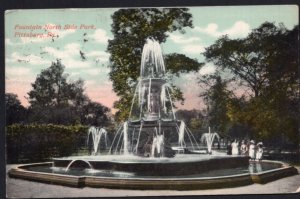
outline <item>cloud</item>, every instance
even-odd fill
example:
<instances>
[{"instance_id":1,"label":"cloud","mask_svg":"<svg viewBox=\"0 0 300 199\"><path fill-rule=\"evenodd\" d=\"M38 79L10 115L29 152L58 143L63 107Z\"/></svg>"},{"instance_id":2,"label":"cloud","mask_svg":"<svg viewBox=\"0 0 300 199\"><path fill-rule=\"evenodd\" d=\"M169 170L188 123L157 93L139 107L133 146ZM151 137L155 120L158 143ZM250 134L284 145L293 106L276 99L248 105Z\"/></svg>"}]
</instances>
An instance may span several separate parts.
<instances>
[{"instance_id":1,"label":"cloud","mask_svg":"<svg viewBox=\"0 0 300 199\"><path fill-rule=\"evenodd\" d=\"M5 41L5 45L10 45L10 46L15 45L19 45L22 43L14 43L10 40L12 39L6 38Z\"/></svg>"},{"instance_id":2,"label":"cloud","mask_svg":"<svg viewBox=\"0 0 300 199\"><path fill-rule=\"evenodd\" d=\"M218 29L218 25L214 23L211 23L206 26L208 27L203 28L196 26L194 29L195 31L208 34L209 35L215 37L219 37L226 34L230 37L234 38L245 37L250 33L250 25L247 23L243 21L237 21L229 28L222 31L219 31Z\"/></svg>"},{"instance_id":3,"label":"cloud","mask_svg":"<svg viewBox=\"0 0 300 199\"><path fill-rule=\"evenodd\" d=\"M192 37L186 38L182 35L180 35L169 33L169 37L174 43L183 44L192 43L198 41L200 41L200 38L196 37Z\"/></svg>"},{"instance_id":4,"label":"cloud","mask_svg":"<svg viewBox=\"0 0 300 199\"><path fill-rule=\"evenodd\" d=\"M66 45L65 45L63 49L61 50L51 47L45 47L44 46L43 51L46 52L55 58L61 59L63 64L67 67L65 68L89 68L91 65L91 63L87 61L78 60L78 59L80 56L80 45L77 43L70 43Z\"/></svg>"},{"instance_id":5,"label":"cloud","mask_svg":"<svg viewBox=\"0 0 300 199\"><path fill-rule=\"evenodd\" d=\"M14 76L17 77L22 77L20 76L24 77L25 75L29 75L31 71L30 68L26 67L21 67L11 66L7 66L5 69L5 74L9 77L7 78L12 79L10 78Z\"/></svg>"},{"instance_id":6,"label":"cloud","mask_svg":"<svg viewBox=\"0 0 300 199\"><path fill-rule=\"evenodd\" d=\"M44 47L42 50L42 51L51 55L54 57L58 58L62 58L67 56L67 55L63 53L63 51L55 49L56 48L50 47Z\"/></svg>"},{"instance_id":7,"label":"cloud","mask_svg":"<svg viewBox=\"0 0 300 199\"><path fill-rule=\"evenodd\" d=\"M94 33L95 34L90 35L90 39L91 38L97 42L99 43L106 44L110 38L107 34L105 30L101 29L96 29Z\"/></svg>"},{"instance_id":8,"label":"cloud","mask_svg":"<svg viewBox=\"0 0 300 199\"><path fill-rule=\"evenodd\" d=\"M72 69L70 68L74 69L85 68L89 68L91 67L91 63L86 61L77 60L70 58L62 58L62 64L66 66L65 67L68 69Z\"/></svg>"},{"instance_id":9,"label":"cloud","mask_svg":"<svg viewBox=\"0 0 300 199\"><path fill-rule=\"evenodd\" d=\"M196 44L189 44L191 45L187 45L183 46L182 51L186 53L192 54L196 54L203 53L205 50L204 46L203 46L199 44L198 45Z\"/></svg>"},{"instance_id":10,"label":"cloud","mask_svg":"<svg viewBox=\"0 0 300 199\"><path fill-rule=\"evenodd\" d=\"M46 60L38 56L32 54L26 55L21 55L21 54L17 52L13 52L10 57L6 59L6 63L27 63L33 65L49 64L51 62L48 60Z\"/></svg>"},{"instance_id":11,"label":"cloud","mask_svg":"<svg viewBox=\"0 0 300 199\"><path fill-rule=\"evenodd\" d=\"M201 76L202 75L205 75L214 73L216 70L216 66L215 66L212 64L208 63L206 64L201 68L199 72Z\"/></svg>"},{"instance_id":12,"label":"cloud","mask_svg":"<svg viewBox=\"0 0 300 199\"><path fill-rule=\"evenodd\" d=\"M59 50L55 48L51 47L45 47L44 46L43 51L48 53L54 57L62 59L64 58L68 58L75 55L79 55L80 47L81 46L77 43L70 43L65 45L63 50Z\"/></svg>"},{"instance_id":13,"label":"cloud","mask_svg":"<svg viewBox=\"0 0 300 199\"><path fill-rule=\"evenodd\" d=\"M93 51L86 53L86 56L89 57L93 57L98 61L103 62L101 63L105 62L108 62L109 60L109 58L110 54L103 51Z\"/></svg>"},{"instance_id":14,"label":"cloud","mask_svg":"<svg viewBox=\"0 0 300 199\"><path fill-rule=\"evenodd\" d=\"M97 68L85 69L87 70L83 71L89 75L94 76L100 76L100 74L102 78L103 77L108 76L108 75L110 71L110 69L108 67L104 66L98 66Z\"/></svg>"},{"instance_id":15,"label":"cloud","mask_svg":"<svg viewBox=\"0 0 300 199\"><path fill-rule=\"evenodd\" d=\"M100 74L100 69L98 68L91 68L93 69L89 69L85 70L86 73L92 76L96 76Z\"/></svg>"}]
</instances>

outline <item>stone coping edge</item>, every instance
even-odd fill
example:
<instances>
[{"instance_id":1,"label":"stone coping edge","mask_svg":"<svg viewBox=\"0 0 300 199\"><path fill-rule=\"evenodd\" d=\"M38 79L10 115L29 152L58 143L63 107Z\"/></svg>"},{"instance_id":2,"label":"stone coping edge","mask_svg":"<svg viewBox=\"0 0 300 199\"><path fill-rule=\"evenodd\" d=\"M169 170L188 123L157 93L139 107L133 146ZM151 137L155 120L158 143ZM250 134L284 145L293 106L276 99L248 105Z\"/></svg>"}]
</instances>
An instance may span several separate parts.
<instances>
[{"instance_id":1,"label":"stone coping edge","mask_svg":"<svg viewBox=\"0 0 300 199\"><path fill-rule=\"evenodd\" d=\"M157 179L153 178L149 179L141 178L112 178L106 177L84 176L77 176L58 174L47 173L31 171L26 170L26 167L31 166L51 166L53 162L38 163L22 165L12 169L8 173L9 177L17 178L34 181L51 184L55 184L73 187L96 187L103 188L126 189L151 190L195 190L206 189L225 188L249 185L255 183L263 184L282 178L298 174L298 170L294 167L278 161L265 161L267 162L282 163L282 168L272 170L259 173L249 174L244 174L227 176L208 178L175 178Z\"/></svg>"}]
</instances>

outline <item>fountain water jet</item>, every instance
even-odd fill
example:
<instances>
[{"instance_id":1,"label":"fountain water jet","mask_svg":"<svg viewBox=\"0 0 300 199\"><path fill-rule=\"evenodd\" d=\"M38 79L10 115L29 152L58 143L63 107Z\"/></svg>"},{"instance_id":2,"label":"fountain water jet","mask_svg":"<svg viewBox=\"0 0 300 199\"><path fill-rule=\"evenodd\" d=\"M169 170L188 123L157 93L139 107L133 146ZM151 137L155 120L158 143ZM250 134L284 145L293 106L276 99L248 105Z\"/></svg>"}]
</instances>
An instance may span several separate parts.
<instances>
[{"instance_id":1,"label":"fountain water jet","mask_svg":"<svg viewBox=\"0 0 300 199\"><path fill-rule=\"evenodd\" d=\"M95 155L97 154L101 139L102 136L104 136L104 139L105 147L107 147L107 133L105 129L103 128L98 128L93 126L88 129L87 142L88 145L89 143L89 139L91 134L92 136L93 148L93 153L91 154ZM100 153L100 150L99 151Z\"/></svg>"},{"instance_id":2,"label":"fountain water jet","mask_svg":"<svg viewBox=\"0 0 300 199\"><path fill-rule=\"evenodd\" d=\"M207 149L209 154L213 153L212 152L212 146L215 138L217 138L219 140L220 137L219 136L216 132L212 133L211 134L210 126L209 129L208 133L204 133L201 137L201 142L204 142L205 141L207 145Z\"/></svg>"},{"instance_id":3,"label":"fountain water jet","mask_svg":"<svg viewBox=\"0 0 300 199\"><path fill-rule=\"evenodd\" d=\"M133 97L128 121L125 122L120 133L115 135L119 138L115 138L112 145L116 154L118 150L120 155L122 153L126 155L131 154L142 156L145 154L151 154L152 157L159 157L164 156L169 157L173 157L176 151L172 150L177 147L186 148L188 142L194 149L199 146L196 139L192 139L184 122L176 119L171 95L172 89L165 76L165 72L166 70L162 54L162 51L158 42L148 38L143 48L141 62L140 78L138 81ZM168 140L162 132L167 132L168 137L175 137L171 135L173 134L177 135L177 141L178 145L171 146L170 141L174 142L174 140ZM148 149L151 144L152 150ZM139 129L138 134L134 132ZM178 130L178 124L180 124L180 128ZM124 139L120 139L122 135Z\"/></svg>"},{"instance_id":4,"label":"fountain water jet","mask_svg":"<svg viewBox=\"0 0 300 199\"><path fill-rule=\"evenodd\" d=\"M71 161L68 165L65 170L65 172L68 172L71 166L77 162L83 162L87 164L90 169L94 169L92 165L91 165L89 161L79 159L75 159Z\"/></svg>"}]
</instances>

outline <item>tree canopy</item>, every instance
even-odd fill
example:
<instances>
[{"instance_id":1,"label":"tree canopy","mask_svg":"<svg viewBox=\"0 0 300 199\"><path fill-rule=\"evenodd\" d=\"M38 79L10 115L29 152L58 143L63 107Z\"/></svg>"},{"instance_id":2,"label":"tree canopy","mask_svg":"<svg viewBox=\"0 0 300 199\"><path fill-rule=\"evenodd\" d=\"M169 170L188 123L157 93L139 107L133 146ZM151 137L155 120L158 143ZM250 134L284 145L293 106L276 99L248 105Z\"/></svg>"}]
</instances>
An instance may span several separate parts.
<instances>
[{"instance_id":1,"label":"tree canopy","mask_svg":"<svg viewBox=\"0 0 300 199\"><path fill-rule=\"evenodd\" d=\"M225 132L228 124L229 120L227 113L227 108L229 101L232 96L231 92L227 90L227 82L223 80L222 79L219 75L215 76L215 80L209 89L205 90L200 96L204 97L206 103L208 108L207 113L208 125L213 128L213 130L222 134Z\"/></svg>"},{"instance_id":2,"label":"tree canopy","mask_svg":"<svg viewBox=\"0 0 300 199\"><path fill-rule=\"evenodd\" d=\"M259 139L271 138L281 135L289 137L291 141L297 143L299 140L297 131L298 127L299 103L299 85L298 54L298 25L291 30L289 30L281 24L277 26L273 23L265 22L257 28L253 30L246 38L238 39L230 39L226 36L221 37L212 45L207 48L204 54L207 62L213 62L219 69L218 73L223 74L222 78L228 78L225 80L237 85L242 85L251 89L253 95L247 96L236 96L232 95L228 101L226 114L229 119L229 123L247 126L252 131L252 135ZM207 82L212 81L215 75L205 76L202 81ZM226 90L232 90L232 86L227 86ZM214 87L209 87L213 91Z\"/></svg>"},{"instance_id":3,"label":"tree canopy","mask_svg":"<svg viewBox=\"0 0 300 199\"><path fill-rule=\"evenodd\" d=\"M283 25L277 27L274 23L265 22L259 27L253 30L246 38L240 39L229 39L228 36L224 36L219 39L212 45L207 48L204 54L207 62L212 62L222 70L228 71L234 75L233 79L250 88L253 92L255 97L261 94L266 87L273 85L278 81L284 80L285 82L292 81L298 76L297 63L297 50L298 48L296 44L298 40L297 35L297 26L291 31L285 28Z\"/></svg>"},{"instance_id":4,"label":"tree canopy","mask_svg":"<svg viewBox=\"0 0 300 199\"><path fill-rule=\"evenodd\" d=\"M92 102L84 92L84 81L80 79L72 82L68 81L68 74L64 72L64 67L59 59L58 61L52 63L50 67L43 70L41 72L37 77L35 81L32 85L33 89L28 93L30 105L29 110L30 115L29 122L62 124L74 124L78 123L90 125L98 125L102 126L108 123L110 121L106 114L111 110L101 104L96 102Z\"/></svg>"},{"instance_id":5,"label":"tree canopy","mask_svg":"<svg viewBox=\"0 0 300 199\"><path fill-rule=\"evenodd\" d=\"M21 105L21 103L16 94L10 93L6 93L5 96L6 117L6 125L9 125L14 123L25 122L26 120L26 113L27 115L26 109L25 107Z\"/></svg>"},{"instance_id":6,"label":"tree canopy","mask_svg":"<svg viewBox=\"0 0 300 199\"><path fill-rule=\"evenodd\" d=\"M178 31L184 34L184 27L192 27L192 16L186 8L144 8L142 9L121 9L115 12L112 16L113 23L112 26L113 39L109 41L107 51L111 54L110 59L110 68L111 70L109 76L113 83L113 89L120 98L114 105L119 111L115 114L118 120L123 120L127 119L129 113L133 90L139 76L140 72L141 58L142 50L147 38L152 38L161 43L166 41L169 32ZM179 72L197 71L202 65L202 63L198 63L198 61L179 54L174 53L165 56L166 67L169 74L179 74ZM182 94L179 89L173 89L178 92L172 95L178 99L183 99Z\"/></svg>"}]
</instances>

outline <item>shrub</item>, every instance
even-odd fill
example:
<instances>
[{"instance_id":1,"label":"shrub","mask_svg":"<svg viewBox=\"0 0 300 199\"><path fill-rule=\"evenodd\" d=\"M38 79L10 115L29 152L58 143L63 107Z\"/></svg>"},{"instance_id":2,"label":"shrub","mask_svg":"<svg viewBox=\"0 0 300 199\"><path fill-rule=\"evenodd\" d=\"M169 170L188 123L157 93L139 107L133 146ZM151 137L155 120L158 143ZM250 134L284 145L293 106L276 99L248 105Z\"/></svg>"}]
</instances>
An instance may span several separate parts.
<instances>
[{"instance_id":1,"label":"shrub","mask_svg":"<svg viewBox=\"0 0 300 199\"><path fill-rule=\"evenodd\" d=\"M6 141L7 163L34 162L49 160L53 157L57 157L66 156L72 155L72 153L76 153L83 144L82 143L83 138L86 137L88 127L80 125L72 126L54 125L50 124L38 125L34 124L28 125L23 125L15 124L6 127Z\"/></svg>"}]
</instances>

